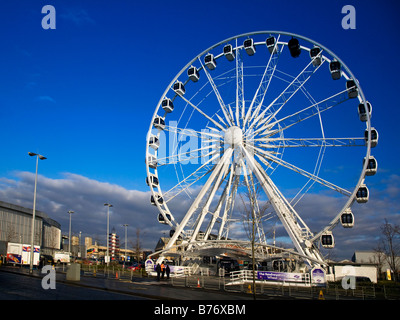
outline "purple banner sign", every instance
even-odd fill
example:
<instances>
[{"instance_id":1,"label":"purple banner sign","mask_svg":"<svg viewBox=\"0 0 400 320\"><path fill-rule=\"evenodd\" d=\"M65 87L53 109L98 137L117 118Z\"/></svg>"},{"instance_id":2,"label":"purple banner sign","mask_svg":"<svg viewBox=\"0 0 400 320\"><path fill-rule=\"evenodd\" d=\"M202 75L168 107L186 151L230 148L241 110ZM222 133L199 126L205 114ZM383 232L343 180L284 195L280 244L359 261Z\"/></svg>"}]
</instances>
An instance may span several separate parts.
<instances>
[{"instance_id":1,"label":"purple banner sign","mask_svg":"<svg viewBox=\"0 0 400 320\"><path fill-rule=\"evenodd\" d=\"M303 274L301 273L288 273L278 272L262 271L258 271L257 274L257 279L260 280L275 281L288 282L300 282L304 281Z\"/></svg>"}]
</instances>

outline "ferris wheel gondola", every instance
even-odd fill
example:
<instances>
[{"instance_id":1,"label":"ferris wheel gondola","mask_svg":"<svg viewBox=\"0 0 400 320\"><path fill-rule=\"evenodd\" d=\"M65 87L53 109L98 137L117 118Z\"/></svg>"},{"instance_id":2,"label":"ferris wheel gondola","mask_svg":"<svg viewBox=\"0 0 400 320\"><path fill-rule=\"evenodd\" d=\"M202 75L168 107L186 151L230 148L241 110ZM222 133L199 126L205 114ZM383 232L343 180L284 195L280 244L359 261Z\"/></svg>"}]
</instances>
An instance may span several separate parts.
<instances>
[{"instance_id":1,"label":"ferris wheel gondola","mask_svg":"<svg viewBox=\"0 0 400 320\"><path fill-rule=\"evenodd\" d=\"M228 44L224 46L223 51L223 52L225 56L228 60L229 61L233 61L235 58L235 56L232 45L230 44Z\"/></svg>"}]
</instances>

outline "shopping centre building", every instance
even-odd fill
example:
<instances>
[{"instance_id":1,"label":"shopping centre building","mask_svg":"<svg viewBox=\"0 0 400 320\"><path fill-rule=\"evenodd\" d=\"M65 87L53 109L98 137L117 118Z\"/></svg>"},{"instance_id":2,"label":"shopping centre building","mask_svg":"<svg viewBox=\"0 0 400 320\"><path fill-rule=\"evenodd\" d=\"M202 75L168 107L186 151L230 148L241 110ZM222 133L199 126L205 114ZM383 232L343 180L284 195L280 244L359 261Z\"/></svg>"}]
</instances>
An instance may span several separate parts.
<instances>
[{"instance_id":1,"label":"shopping centre building","mask_svg":"<svg viewBox=\"0 0 400 320\"><path fill-rule=\"evenodd\" d=\"M31 244L31 231L33 210L9 203L0 201L0 241L3 245L10 242L25 244ZM61 245L61 225L43 212L35 210L34 245L39 245L41 249L41 254L46 254L53 255L55 250L59 250Z\"/></svg>"}]
</instances>

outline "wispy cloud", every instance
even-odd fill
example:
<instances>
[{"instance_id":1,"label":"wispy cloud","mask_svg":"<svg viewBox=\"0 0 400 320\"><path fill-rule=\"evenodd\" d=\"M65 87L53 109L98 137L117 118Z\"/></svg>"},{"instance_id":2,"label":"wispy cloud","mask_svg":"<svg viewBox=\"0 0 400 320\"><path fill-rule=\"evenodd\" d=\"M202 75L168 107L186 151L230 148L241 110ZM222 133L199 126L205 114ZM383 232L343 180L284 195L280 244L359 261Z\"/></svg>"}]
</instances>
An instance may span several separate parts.
<instances>
[{"instance_id":1,"label":"wispy cloud","mask_svg":"<svg viewBox=\"0 0 400 320\"><path fill-rule=\"evenodd\" d=\"M43 96L39 96L34 99L37 101L45 101L53 103L57 103L56 102L51 96L45 95Z\"/></svg>"},{"instance_id":2,"label":"wispy cloud","mask_svg":"<svg viewBox=\"0 0 400 320\"><path fill-rule=\"evenodd\" d=\"M66 11L59 14L60 18L65 20L71 22L77 26L80 26L88 24L95 24L95 21L90 16L85 9L67 9Z\"/></svg>"}]
</instances>

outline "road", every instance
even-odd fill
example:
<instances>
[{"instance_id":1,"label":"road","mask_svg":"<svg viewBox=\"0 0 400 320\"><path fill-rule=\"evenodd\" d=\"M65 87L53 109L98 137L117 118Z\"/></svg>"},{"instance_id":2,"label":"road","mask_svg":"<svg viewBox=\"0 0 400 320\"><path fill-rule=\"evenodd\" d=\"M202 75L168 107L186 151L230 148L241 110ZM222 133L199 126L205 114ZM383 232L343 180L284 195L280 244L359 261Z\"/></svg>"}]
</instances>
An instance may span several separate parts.
<instances>
[{"instance_id":1,"label":"road","mask_svg":"<svg viewBox=\"0 0 400 320\"><path fill-rule=\"evenodd\" d=\"M42 279L38 277L33 277L20 274L5 272L0 272L0 300L108 300L112 299L125 300L143 300L147 298L110 291L85 287L58 282L56 284L56 289L48 289L46 290L42 288Z\"/></svg>"}]
</instances>

